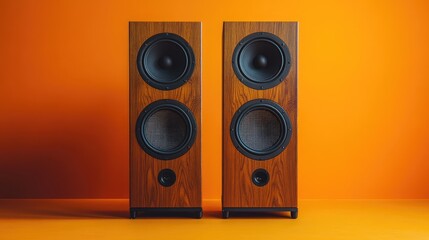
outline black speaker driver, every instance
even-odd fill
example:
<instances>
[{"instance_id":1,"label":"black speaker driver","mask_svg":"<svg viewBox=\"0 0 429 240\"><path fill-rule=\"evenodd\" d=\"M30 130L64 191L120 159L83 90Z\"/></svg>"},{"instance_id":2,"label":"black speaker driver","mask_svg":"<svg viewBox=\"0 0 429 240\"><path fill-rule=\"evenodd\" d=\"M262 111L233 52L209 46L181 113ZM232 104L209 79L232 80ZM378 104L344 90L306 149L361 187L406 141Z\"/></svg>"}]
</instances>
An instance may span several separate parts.
<instances>
[{"instance_id":1,"label":"black speaker driver","mask_svg":"<svg viewBox=\"0 0 429 240\"><path fill-rule=\"evenodd\" d=\"M281 83L289 73L291 65L291 56L286 43L277 36L273 34L265 32L257 32L249 35L242 39L235 48L233 53L232 64L233 69L238 79L245 85L254 89L269 89Z\"/></svg>"},{"instance_id":2,"label":"black speaker driver","mask_svg":"<svg viewBox=\"0 0 429 240\"><path fill-rule=\"evenodd\" d=\"M260 168L261 169L256 169L252 174L252 181L255 185L260 187L264 186L269 183L270 177L270 176L268 172L264 169Z\"/></svg>"},{"instance_id":3,"label":"black speaker driver","mask_svg":"<svg viewBox=\"0 0 429 240\"><path fill-rule=\"evenodd\" d=\"M163 160L168 160L178 158L187 152L192 146L195 140L197 128L195 119L191 111L183 104L175 100L166 99L156 101L148 105L140 114L137 120L136 127L136 136L139 144L144 151L154 157Z\"/></svg>"},{"instance_id":4,"label":"black speaker driver","mask_svg":"<svg viewBox=\"0 0 429 240\"><path fill-rule=\"evenodd\" d=\"M171 33L160 33L149 38L143 43L139 50L137 58L137 68L142 78L151 86L157 89L164 90L170 90L178 88L187 82L192 75L195 65L195 58L193 50L187 41L178 35Z\"/></svg>"},{"instance_id":5,"label":"black speaker driver","mask_svg":"<svg viewBox=\"0 0 429 240\"><path fill-rule=\"evenodd\" d=\"M170 169L164 169L160 171L158 175L158 180L159 184L160 184L165 187L169 187L173 185L176 181L176 175L174 171Z\"/></svg>"},{"instance_id":6,"label":"black speaker driver","mask_svg":"<svg viewBox=\"0 0 429 240\"><path fill-rule=\"evenodd\" d=\"M271 100L263 99L255 99L246 103L239 108L234 115L230 127L230 136L234 145L240 153L254 160L267 160L273 158L284 151L290 140L292 133L292 128L291 123L286 111L279 105Z\"/></svg>"}]
</instances>

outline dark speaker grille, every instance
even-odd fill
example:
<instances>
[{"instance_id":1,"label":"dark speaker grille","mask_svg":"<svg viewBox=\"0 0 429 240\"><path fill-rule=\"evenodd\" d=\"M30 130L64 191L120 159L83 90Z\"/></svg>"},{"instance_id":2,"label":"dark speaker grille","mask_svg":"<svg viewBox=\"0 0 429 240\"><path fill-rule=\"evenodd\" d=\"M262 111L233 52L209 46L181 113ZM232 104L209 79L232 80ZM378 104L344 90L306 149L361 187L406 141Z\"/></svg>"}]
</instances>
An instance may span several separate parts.
<instances>
[{"instance_id":1,"label":"dark speaker grille","mask_svg":"<svg viewBox=\"0 0 429 240\"><path fill-rule=\"evenodd\" d=\"M159 110L150 116L146 121L144 128L144 136L149 144L153 147L161 151L171 151L180 146L186 141L187 135L187 128L186 123L182 116L175 111L169 110Z\"/></svg>"},{"instance_id":2,"label":"dark speaker grille","mask_svg":"<svg viewBox=\"0 0 429 240\"><path fill-rule=\"evenodd\" d=\"M240 151L243 155L256 160L267 160L273 158L282 152L288 144L292 133L292 127L288 116L285 110L279 105L271 100L263 99L254 99L241 106L235 113L231 122L231 139L238 151Z\"/></svg>"},{"instance_id":3,"label":"dark speaker grille","mask_svg":"<svg viewBox=\"0 0 429 240\"><path fill-rule=\"evenodd\" d=\"M175 100L165 99L156 101L148 105L140 114L137 120L136 127L136 134L137 140L143 150L150 155L158 159L167 160L173 159L179 157L189 151L195 140L197 128L195 119L191 110L186 107L185 105Z\"/></svg>"},{"instance_id":4,"label":"dark speaker grille","mask_svg":"<svg viewBox=\"0 0 429 240\"><path fill-rule=\"evenodd\" d=\"M281 134L281 123L277 117L271 111L260 109L262 110L254 110L246 114L242 119L239 124L238 128L239 132L239 136L244 145L251 149L255 151L265 151L274 146L280 140Z\"/></svg>"}]
</instances>

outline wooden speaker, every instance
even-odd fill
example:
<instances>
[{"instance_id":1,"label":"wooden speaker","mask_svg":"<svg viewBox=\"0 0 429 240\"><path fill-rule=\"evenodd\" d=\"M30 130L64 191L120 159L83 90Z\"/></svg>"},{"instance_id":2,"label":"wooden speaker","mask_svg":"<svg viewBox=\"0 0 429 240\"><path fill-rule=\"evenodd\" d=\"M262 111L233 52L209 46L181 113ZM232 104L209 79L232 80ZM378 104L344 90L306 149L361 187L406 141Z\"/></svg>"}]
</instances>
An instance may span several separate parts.
<instances>
[{"instance_id":1,"label":"wooden speaker","mask_svg":"<svg viewBox=\"0 0 429 240\"><path fill-rule=\"evenodd\" d=\"M291 211L291 218L297 218L297 202L297 22L225 22L224 26L223 41L223 168L222 209L224 218L229 218L229 212L240 211Z\"/></svg>"},{"instance_id":2,"label":"wooden speaker","mask_svg":"<svg viewBox=\"0 0 429 240\"><path fill-rule=\"evenodd\" d=\"M131 218L135 218L138 212L165 211L178 211L195 213L198 218L202 217L201 198L201 63L201 24L192 22L177 23L129 22L129 77L130 143L130 212Z\"/></svg>"}]
</instances>

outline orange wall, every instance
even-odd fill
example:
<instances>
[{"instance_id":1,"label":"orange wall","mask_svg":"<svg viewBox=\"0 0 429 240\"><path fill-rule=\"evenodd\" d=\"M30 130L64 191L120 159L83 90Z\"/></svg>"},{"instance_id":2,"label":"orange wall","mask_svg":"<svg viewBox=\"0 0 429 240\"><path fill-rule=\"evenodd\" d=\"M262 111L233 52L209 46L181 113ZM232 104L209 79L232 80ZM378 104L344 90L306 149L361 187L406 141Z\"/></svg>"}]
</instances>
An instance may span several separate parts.
<instances>
[{"instance_id":1,"label":"orange wall","mask_svg":"<svg viewBox=\"0 0 429 240\"><path fill-rule=\"evenodd\" d=\"M1 0L0 8L0 197L29 198L63 197L92 198L128 197L128 21L203 21L203 198L219 199L221 191L221 78L222 21L292 20L300 22L299 45L299 198L429 198L429 4L425 1L410 0L398 1L334 1L286 0L266 1L255 0L181 1L25 1Z\"/></svg>"}]
</instances>

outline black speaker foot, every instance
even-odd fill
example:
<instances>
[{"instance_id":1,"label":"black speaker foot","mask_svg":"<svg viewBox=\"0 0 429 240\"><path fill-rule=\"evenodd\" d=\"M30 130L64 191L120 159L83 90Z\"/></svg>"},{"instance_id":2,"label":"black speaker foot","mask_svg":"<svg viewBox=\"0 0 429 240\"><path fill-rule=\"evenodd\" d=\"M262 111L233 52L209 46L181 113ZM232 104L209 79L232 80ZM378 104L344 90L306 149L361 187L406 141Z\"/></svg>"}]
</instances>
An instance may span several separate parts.
<instances>
[{"instance_id":1,"label":"black speaker foot","mask_svg":"<svg viewBox=\"0 0 429 240\"><path fill-rule=\"evenodd\" d=\"M130 210L130 219L136 219L137 215L137 211L133 210Z\"/></svg>"},{"instance_id":2,"label":"black speaker foot","mask_svg":"<svg viewBox=\"0 0 429 240\"><path fill-rule=\"evenodd\" d=\"M181 215L185 215L189 217L194 217L200 219L203 215L203 211L201 207L194 207L188 208L184 207L186 208L130 208L130 219L136 219L139 212L147 213L147 216L167 216L176 215L180 216Z\"/></svg>"},{"instance_id":3,"label":"black speaker foot","mask_svg":"<svg viewBox=\"0 0 429 240\"><path fill-rule=\"evenodd\" d=\"M229 211L225 210L222 210L222 217L225 219L229 218Z\"/></svg>"},{"instance_id":4,"label":"black speaker foot","mask_svg":"<svg viewBox=\"0 0 429 240\"><path fill-rule=\"evenodd\" d=\"M291 218L293 219L297 219L298 215L298 210L293 210L295 211L291 211Z\"/></svg>"},{"instance_id":5,"label":"black speaker foot","mask_svg":"<svg viewBox=\"0 0 429 240\"><path fill-rule=\"evenodd\" d=\"M196 213L196 217L197 219L201 219L203 216L203 211L201 210L202 211L197 211Z\"/></svg>"},{"instance_id":6,"label":"black speaker foot","mask_svg":"<svg viewBox=\"0 0 429 240\"><path fill-rule=\"evenodd\" d=\"M296 219L298 215L298 208L296 207L283 207L279 208L261 207L245 208L241 207L237 208L225 207L227 208L222 208L222 217L226 219L227 218L229 218L229 213L232 212L250 212L254 213L261 212L290 212L291 219Z\"/></svg>"}]
</instances>

